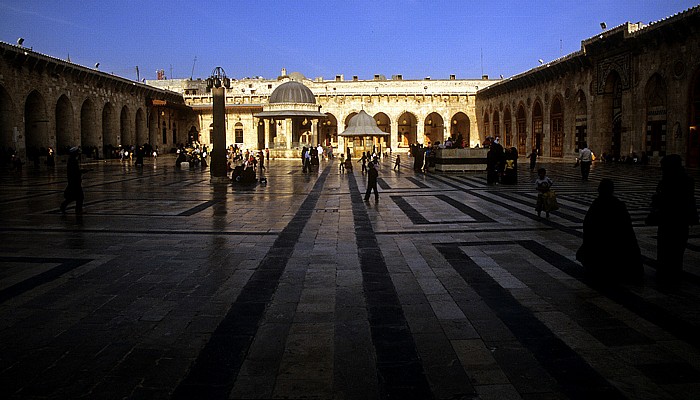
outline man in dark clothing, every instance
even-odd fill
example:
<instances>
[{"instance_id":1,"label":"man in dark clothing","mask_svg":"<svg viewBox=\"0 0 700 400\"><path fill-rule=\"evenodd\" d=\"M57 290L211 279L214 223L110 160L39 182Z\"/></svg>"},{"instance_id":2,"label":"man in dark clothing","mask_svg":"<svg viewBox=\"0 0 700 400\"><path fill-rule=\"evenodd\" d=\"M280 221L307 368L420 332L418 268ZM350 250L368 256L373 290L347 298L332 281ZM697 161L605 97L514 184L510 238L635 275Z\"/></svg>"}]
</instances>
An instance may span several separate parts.
<instances>
[{"instance_id":1,"label":"man in dark clothing","mask_svg":"<svg viewBox=\"0 0 700 400\"><path fill-rule=\"evenodd\" d=\"M367 189L366 191L364 200L368 202L372 190L374 190L375 198L375 202L378 202L379 198L378 196L377 183L378 173L377 168L374 162L367 163L368 177Z\"/></svg>"},{"instance_id":2,"label":"man in dark clothing","mask_svg":"<svg viewBox=\"0 0 700 400\"><path fill-rule=\"evenodd\" d=\"M68 204L74 201L76 202L76 213L83 213L82 209L84 197L82 186L82 174L90 170L80 168L79 155L80 157L80 151L78 147L74 147L70 149L70 154L67 163L67 176L68 184L64 192L64 196L65 200L61 203L60 208L62 213L66 213L66 208Z\"/></svg>"}]
</instances>

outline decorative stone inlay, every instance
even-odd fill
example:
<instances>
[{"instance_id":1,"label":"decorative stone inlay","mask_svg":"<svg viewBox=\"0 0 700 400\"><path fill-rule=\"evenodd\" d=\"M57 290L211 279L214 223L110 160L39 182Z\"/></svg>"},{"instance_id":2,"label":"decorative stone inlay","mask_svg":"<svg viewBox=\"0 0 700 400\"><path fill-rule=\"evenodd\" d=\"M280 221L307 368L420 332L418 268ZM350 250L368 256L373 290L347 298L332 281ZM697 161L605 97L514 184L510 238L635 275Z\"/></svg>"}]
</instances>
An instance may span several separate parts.
<instances>
[{"instance_id":1,"label":"decorative stone inlay","mask_svg":"<svg viewBox=\"0 0 700 400\"><path fill-rule=\"evenodd\" d=\"M604 94L607 78L611 71L616 71L620 77L621 83L621 89L624 90L629 89L630 85L630 57L629 53L625 53L604 60L598 63L597 68L597 94Z\"/></svg>"}]
</instances>

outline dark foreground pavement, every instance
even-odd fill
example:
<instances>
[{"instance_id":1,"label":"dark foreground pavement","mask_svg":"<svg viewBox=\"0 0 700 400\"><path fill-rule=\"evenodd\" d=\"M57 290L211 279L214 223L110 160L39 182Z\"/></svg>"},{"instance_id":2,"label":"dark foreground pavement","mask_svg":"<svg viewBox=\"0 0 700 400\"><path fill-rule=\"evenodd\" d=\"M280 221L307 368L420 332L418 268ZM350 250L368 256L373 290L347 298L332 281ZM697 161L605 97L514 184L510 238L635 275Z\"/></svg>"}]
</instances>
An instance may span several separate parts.
<instances>
[{"instance_id":1,"label":"dark foreground pavement","mask_svg":"<svg viewBox=\"0 0 700 400\"><path fill-rule=\"evenodd\" d=\"M86 164L94 170L85 176L86 214L59 213L65 181L65 163L51 170L26 165L23 172L0 171L0 387L3 399L155 399L300 398L333 399L409 398L556 399L696 399L700 397L700 227L693 227L685 258L685 276L677 285L658 286L655 276L656 229L642 225L660 172L654 167L595 164L589 183L583 183L571 163L544 163L555 182L561 207L549 220L536 218L534 176L521 164L518 186L486 186L484 174L423 175L405 167L397 173L387 159L380 170L380 201L363 202L365 183L362 173L340 174L335 162L322 162L319 171L304 175L296 160L271 160L267 186L241 187L210 185L208 171L175 170L172 158L164 157L139 169L114 161ZM587 282L574 254L581 242L581 222L603 176L615 179L617 195L628 205L645 261L645 282L602 290Z\"/></svg>"}]
</instances>

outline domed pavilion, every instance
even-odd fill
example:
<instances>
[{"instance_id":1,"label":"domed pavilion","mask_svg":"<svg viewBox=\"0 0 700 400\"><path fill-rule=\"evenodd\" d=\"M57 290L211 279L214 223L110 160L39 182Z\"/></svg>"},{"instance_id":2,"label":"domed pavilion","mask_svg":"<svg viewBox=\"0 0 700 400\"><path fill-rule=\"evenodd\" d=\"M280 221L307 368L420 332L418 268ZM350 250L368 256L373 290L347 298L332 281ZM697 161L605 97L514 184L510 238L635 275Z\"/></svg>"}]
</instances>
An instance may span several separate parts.
<instances>
[{"instance_id":1,"label":"domed pavilion","mask_svg":"<svg viewBox=\"0 0 700 400\"><path fill-rule=\"evenodd\" d=\"M321 106L316 103L316 98L310 89L300 82L304 76L297 76L292 73L291 80L280 85L271 93L268 104L263 106L263 111L255 115L265 127L265 143L276 156L290 157L296 155L297 150L305 146L316 146L318 142L318 132L319 120L326 118L325 114L320 111Z\"/></svg>"},{"instance_id":2,"label":"domed pavilion","mask_svg":"<svg viewBox=\"0 0 700 400\"><path fill-rule=\"evenodd\" d=\"M349 120L347 128L341 133L338 136L346 139L345 145L347 146L346 152L349 157L360 157L363 152L367 151L371 153L381 153L382 148L386 147L386 139L390 134L381 130L372 116L362 110Z\"/></svg>"}]
</instances>

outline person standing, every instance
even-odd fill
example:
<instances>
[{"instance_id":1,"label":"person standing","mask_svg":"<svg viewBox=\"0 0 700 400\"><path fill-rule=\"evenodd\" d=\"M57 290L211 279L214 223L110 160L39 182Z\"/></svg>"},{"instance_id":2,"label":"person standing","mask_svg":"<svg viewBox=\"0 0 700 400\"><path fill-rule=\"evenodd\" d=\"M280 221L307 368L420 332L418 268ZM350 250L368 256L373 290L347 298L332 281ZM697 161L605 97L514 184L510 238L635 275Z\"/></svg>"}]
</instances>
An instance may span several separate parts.
<instances>
[{"instance_id":1,"label":"person standing","mask_svg":"<svg viewBox=\"0 0 700 400\"><path fill-rule=\"evenodd\" d=\"M584 142L583 147L580 151L579 156L580 165L581 169L582 179L584 182L589 180L588 179L592 163L592 152Z\"/></svg>"},{"instance_id":2,"label":"person standing","mask_svg":"<svg viewBox=\"0 0 700 400\"><path fill-rule=\"evenodd\" d=\"M47 160L46 162L47 166L52 168L55 167L55 153L53 148L52 147L48 147L47 154Z\"/></svg>"},{"instance_id":3,"label":"person standing","mask_svg":"<svg viewBox=\"0 0 700 400\"><path fill-rule=\"evenodd\" d=\"M625 281L640 281L643 276L643 269L641 253L632 225L632 220L624 202L614 196L614 184L612 180L606 178L601 180L598 189L599 196L594 200L585 216L583 223L583 242L576 256L585 268L588 275L595 280L601 283L611 283Z\"/></svg>"},{"instance_id":4,"label":"person standing","mask_svg":"<svg viewBox=\"0 0 700 400\"><path fill-rule=\"evenodd\" d=\"M396 170L397 170L398 167L399 172L400 170L401 161L400 156L398 153L397 156L395 160L395 163L393 169Z\"/></svg>"},{"instance_id":5,"label":"person standing","mask_svg":"<svg viewBox=\"0 0 700 400\"><path fill-rule=\"evenodd\" d=\"M650 225L658 225L657 236L657 277L663 280L668 279L677 279L681 274L683 267L683 257L689 234L689 225L697 225L699 221L694 193L694 181L686 172L683 166L681 157L676 154L665 155L661 161L662 177L652 198L652 212L645 222Z\"/></svg>"},{"instance_id":6,"label":"person standing","mask_svg":"<svg viewBox=\"0 0 700 400\"><path fill-rule=\"evenodd\" d=\"M362 157L357 161L362 163L362 168L361 172L363 173L367 171L367 161L368 159L367 154L368 153L364 152L362 153Z\"/></svg>"},{"instance_id":7,"label":"person standing","mask_svg":"<svg viewBox=\"0 0 700 400\"><path fill-rule=\"evenodd\" d=\"M344 154L340 154L339 171L339 173L343 173L345 168L345 161Z\"/></svg>"},{"instance_id":8,"label":"person standing","mask_svg":"<svg viewBox=\"0 0 700 400\"><path fill-rule=\"evenodd\" d=\"M532 149L532 152L526 157L530 159L529 161L530 171L533 172L534 172L536 165L537 155L537 151L536 149Z\"/></svg>"},{"instance_id":9,"label":"person standing","mask_svg":"<svg viewBox=\"0 0 700 400\"><path fill-rule=\"evenodd\" d=\"M553 182L546 174L546 169L541 167L538 171L538 178L535 182L536 189L538 193L537 201L535 209L539 217L541 217L541 212L546 211L546 217L549 218L550 211L557 209L556 200L550 197L554 197L554 193L550 191L553 184Z\"/></svg>"},{"instance_id":10,"label":"person standing","mask_svg":"<svg viewBox=\"0 0 700 400\"><path fill-rule=\"evenodd\" d=\"M84 193L82 187L82 174L90 170L80 168L80 160L79 162L80 151L78 147L74 147L70 149L69 156L67 163L67 176L68 184L64 192L64 196L65 200L61 203L60 208L61 212L65 213L68 204L74 201L77 203L75 209L78 214L83 212L82 206L83 208Z\"/></svg>"},{"instance_id":11,"label":"person standing","mask_svg":"<svg viewBox=\"0 0 700 400\"><path fill-rule=\"evenodd\" d=\"M368 180L367 187L364 200L368 202L372 189L374 192L375 198L375 202L378 202L379 200L377 187L378 171L374 162L367 163Z\"/></svg>"}]
</instances>

